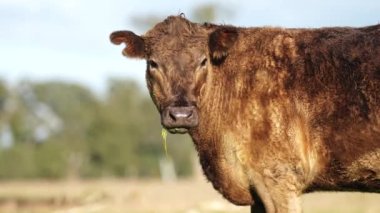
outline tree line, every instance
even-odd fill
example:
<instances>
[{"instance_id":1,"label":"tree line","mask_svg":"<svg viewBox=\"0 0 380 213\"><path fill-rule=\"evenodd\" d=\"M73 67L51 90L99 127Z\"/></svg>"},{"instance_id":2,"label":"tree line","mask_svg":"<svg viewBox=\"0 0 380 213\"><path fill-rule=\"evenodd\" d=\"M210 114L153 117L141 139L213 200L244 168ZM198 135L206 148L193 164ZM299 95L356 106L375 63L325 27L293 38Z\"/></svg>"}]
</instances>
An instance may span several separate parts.
<instances>
[{"instance_id":1,"label":"tree line","mask_svg":"<svg viewBox=\"0 0 380 213\"><path fill-rule=\"evenodd\" d=\"M78 84L57 81L39 82L24 81L12 87L7 86L4 82L0 82L0 179L46 178L50 179L73 178L126 177L160 177L159 160L165 157L165 152L162 142L159 114L149 97L147 91L143 91L137 83L126 79L109 79L105 96L99 97L88 88ZM168 148L169 156L173 159L177 175L186 176L192 173L192 143L188 137L168 135Z\"/></svg>"}]
</instances>

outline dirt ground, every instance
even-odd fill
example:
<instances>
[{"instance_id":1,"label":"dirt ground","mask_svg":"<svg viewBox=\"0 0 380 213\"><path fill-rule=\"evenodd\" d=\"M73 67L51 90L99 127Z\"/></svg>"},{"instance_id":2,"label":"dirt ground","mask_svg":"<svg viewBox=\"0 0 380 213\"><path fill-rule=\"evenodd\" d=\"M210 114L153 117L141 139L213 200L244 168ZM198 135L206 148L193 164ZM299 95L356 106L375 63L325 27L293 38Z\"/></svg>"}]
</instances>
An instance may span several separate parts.
<instances>
[{"instance_id":1,"label":"dirt ground","mask_svg":"<svg viewBox=\"0 0 380 213\"><path fill-rule=\"evenodd\" d=\"M59 182L37 181L24 181L0 182L0 213L43 213L47 212L60 213L108 213L141 212L146 213L150 212L187 213L207 213L211 212L220 213L225 212L248 213L249 207L240 207L232 205L225 200L213 189L211 185L204 180L183 180L167 183L162 182L159 180L133 180L105 179L107 180L87 181L63 181ZM380 213L380 194L348 193L315 193L303 196L303 207L305 213L327 213L334 212L357 213Z\"/></svg>"}]
</instances>

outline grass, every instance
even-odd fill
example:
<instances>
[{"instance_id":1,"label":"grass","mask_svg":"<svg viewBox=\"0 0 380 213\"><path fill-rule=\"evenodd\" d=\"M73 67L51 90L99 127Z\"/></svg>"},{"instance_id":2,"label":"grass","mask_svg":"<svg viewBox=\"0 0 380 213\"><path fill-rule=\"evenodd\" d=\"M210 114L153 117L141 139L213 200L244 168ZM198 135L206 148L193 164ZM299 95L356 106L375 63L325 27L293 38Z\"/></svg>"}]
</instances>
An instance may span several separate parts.
<instances>
[{"instance_id":1,"label":"grass","mask_svg":"<svg viewBox=\"0 0 380 213\"><path fill-rule=\"evenodd\" d=\"M162 128L161 134L163 141L163 145L166 157L168 158L168 154L167 143L167 133L166 129Z\"/></svg>"},{"instance_id":2,"label":"grass","mask_svg":"<svg viewBox=\"0 0 380 213\"><path fill-rule=\"evenodd\" d=\"M56 182L40 181L24 181L0 182L0 213L43 213L47 212L62 213L66 212L75 213L99 213L108 212L113 213L124 212L151 213L149 212L188 213L222 213L226 212L239 213L249 213L249 207L238 207L231 204L225 200L213 189L211 185L202 179L198 180L181 180L177 182L167 183L163 183L158 180L133 180L107 179L106 180L86 181L60 181ZM305 213L376 213L380 212L380 194L350 193L315 193L303 196L303 208Z\"/></svg>"}]
</instances>

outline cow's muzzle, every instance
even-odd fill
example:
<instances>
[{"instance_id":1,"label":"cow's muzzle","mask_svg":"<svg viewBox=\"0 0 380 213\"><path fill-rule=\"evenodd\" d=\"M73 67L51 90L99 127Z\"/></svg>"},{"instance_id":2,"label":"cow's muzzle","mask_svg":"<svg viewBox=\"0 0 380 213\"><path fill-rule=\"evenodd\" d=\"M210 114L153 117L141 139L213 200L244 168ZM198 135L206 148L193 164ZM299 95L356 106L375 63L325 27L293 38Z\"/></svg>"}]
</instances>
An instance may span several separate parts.
<instances>
[{"instance_id":1,"label":"cow's muzzle","mask_svg":"<svg viewBox=\"0 0 380 213\"><path fill-rule=\"evenodd\" d=\"M187 133L188 129L189 129L198 125L198 115L196 107L192 106L183 106L179 107L175 106L169 106L164 109L161 115L161 122L162 124L169 132L174 133Z\"/></svg>"}]
</instances>

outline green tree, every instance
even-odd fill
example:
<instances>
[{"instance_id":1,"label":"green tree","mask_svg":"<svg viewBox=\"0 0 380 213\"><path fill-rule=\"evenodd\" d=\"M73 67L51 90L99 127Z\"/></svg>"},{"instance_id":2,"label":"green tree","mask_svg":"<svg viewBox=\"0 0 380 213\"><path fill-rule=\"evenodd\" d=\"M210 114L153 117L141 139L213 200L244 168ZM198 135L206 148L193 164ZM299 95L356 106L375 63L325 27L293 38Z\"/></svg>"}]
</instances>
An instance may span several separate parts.
<instances>
[{"instance_id":1,"label":"green tree","mask_svg":"<svg viewBox=\"0 0 380 213\"><path fill-rule=\"evenodd\" d=\"M56 160L56 161L62 169L67 171L67 173L60 171L53 171L51 165L40 166L42 170L38 172L48 172L53 173L50 175L67 175L77 177L81 176L82 171L84 169L84 162L88 159L87 151L91 145L89 141L91 132L90 131L94 122L98 121L98 116L101 112L101 103L89 89L77 84L51 81L35 84L33 86L34 91L38 100L50 106L51 108L63 122L63 129L56 134L52 135L40 151L47 154L50 152L44 150L52 149L51 152L57 151L56 155L60 156ZM50 157L42 155L41 160L36 163L43 164L44 160ZM61 157L65 157L65 161L61 161ZM63 166L64 163L67 167Z\"/></svg>"},{"instance_id":2,"label":"green tree","mask_svg":"<svg viewBox=\"0 0 380 213\"><path fill-rule=\"evenodd\" d=\"M147 91L143 91L136 82L120 79L110 79L109 88L104 99L99 99L88 89L80 85L55 81L34 83L30 82L22 82L17 90L12 92L15 94L13 111L8 119L14 138L14 145L7 149L0 149L0 178L45 178L54 179L68 177L83 177L92 178L104 176L132 177L159 177L159 159L165 156L161 136L161 130L159 114L149 97ZM191 170L190 148L191 144L187 137L168 137L169 156L173 156L179 175L188 175ZM36 139L36 128L39 124L38 117L40 113L37 108L43 106L48 108L62 121L62 127L50 133L47 138L40 140Z\"/></svg>"},{"instance_id":3,"label":"green tree","mask_svg":"<svg viewBox=\"0 0 380 213\"><path fill-rule=\"evenodd\" d=\"M138 148L146 139L147 132L144 130L151 128L145 119L149 119L152 110L151 105L148 109L145 105L147 102L147 96L142 94L136 83L130 81L118 80L113 79L109 81L109 90L98 121L94 123L92 131L92 137L90 151L90 162L93 167L92 172L98 173L101 172L108 174L115 174L119 176L140 176L143 172L140 171L147 167L139 165L141 161L149 161L152 153L138 153ZM148 175L157 175L157 166L149 166L151 173Z\"/></svg>"}]
</instances>

